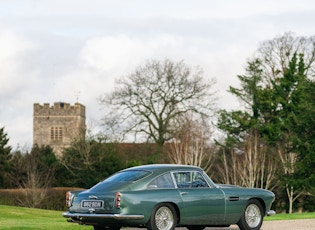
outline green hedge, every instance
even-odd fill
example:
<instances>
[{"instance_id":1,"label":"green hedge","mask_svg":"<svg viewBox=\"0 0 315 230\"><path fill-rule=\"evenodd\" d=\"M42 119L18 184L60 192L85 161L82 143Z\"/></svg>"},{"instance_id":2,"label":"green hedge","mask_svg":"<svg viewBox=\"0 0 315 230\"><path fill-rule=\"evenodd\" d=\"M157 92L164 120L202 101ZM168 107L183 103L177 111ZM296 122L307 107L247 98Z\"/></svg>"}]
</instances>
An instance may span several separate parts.
<instances>
[{"instance_id":1,"label":"green hedge","mask_svg":"<svg viewBox=\"0 0 315 230\"><path fill-rule=\"evenodd\" d=\"M67 210L65 203L65 195L67 191L72 190L81 190L82 188L55 187L57 188L50 188L45 190L41 189L31 190L33 189L0 189L0 204L3 205L19 206L26 207L38 208L52 210L58 210L63 211Z\"/></svg>"}]
</instances>

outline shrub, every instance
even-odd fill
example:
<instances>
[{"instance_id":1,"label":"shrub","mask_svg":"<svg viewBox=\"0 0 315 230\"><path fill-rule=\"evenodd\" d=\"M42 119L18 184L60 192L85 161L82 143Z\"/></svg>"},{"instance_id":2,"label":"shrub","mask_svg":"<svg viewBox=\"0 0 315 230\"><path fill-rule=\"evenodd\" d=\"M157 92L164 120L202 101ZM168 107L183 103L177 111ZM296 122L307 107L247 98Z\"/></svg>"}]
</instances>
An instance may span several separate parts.
<instances>
[{"instance_id":1,"label":"shrub","mask_svg":"<svg viewBox=\"0 0 315 230\"><path fill-rule=\"evenodd\" d=\"M31 202L30 197L33 197L35 193L41 194L45 194L45 198L43 198L40 203L36 204L36 208L52 210L58 210L62 211L67 210L65 203L65 195L67 191L72 190L80 190L83 188L54 187L56 188L50 188L43 191L43 189L32 190L30 189L0 189L0 204L3 205L20 206L25 207L29 207Z\"/></svg>"}]
</instances>

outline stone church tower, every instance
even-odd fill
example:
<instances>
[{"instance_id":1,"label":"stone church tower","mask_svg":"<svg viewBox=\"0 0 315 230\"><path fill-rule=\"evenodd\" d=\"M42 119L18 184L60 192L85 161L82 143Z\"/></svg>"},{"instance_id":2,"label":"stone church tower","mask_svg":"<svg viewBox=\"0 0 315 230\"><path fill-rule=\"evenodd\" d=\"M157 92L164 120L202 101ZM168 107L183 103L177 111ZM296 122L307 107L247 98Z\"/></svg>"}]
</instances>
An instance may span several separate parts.
<instances>
[{"instance_id":1,"label":"stone church tower","mask_svg":"<svg viewBox=\"0 0 315 230\"><path fill-rule=\"evenodd\" d=\"M42 105L36 103L34 104L33 119L33 145L37 144L39 146L46 145L50 145L54 150L57 156L62 156L62 150L64 147L68 147L75 138L84 137L86 128L85 121L86 116L85 113L85 106L78 103L71 105L69 103L57 102L50 106L49 102Z\"/></svg>"}]
</instances>

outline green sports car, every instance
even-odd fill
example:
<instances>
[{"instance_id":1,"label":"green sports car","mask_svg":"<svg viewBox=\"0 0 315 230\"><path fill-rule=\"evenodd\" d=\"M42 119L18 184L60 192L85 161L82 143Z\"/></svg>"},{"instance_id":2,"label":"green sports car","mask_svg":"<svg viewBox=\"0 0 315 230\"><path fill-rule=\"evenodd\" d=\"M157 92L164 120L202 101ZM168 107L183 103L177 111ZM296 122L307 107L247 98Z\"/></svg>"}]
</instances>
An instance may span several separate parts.
<instances>
[{"instance_id":1,"label":"green sports car","mask_svg":"<svg viewBox=\"0 0 315 230\"><path fill-rule=\"evenodd\" d=\"M241 230L256 230L260 229L265 215L274 215L274 211L269 209L276 196L269 190L215 184L200 167L183 165L157 164L155 165L146 165L129 168L118 172L87 190L67 192L66 201L69 211L62 214L70 222L94 226L94 230L105 229L119 229L124 226L144 227L153 230L171 230L178 226L186 227L190 230L197 230L212 226L226 227L232 224L237 224Z\"/></svg>"}]
</instances>

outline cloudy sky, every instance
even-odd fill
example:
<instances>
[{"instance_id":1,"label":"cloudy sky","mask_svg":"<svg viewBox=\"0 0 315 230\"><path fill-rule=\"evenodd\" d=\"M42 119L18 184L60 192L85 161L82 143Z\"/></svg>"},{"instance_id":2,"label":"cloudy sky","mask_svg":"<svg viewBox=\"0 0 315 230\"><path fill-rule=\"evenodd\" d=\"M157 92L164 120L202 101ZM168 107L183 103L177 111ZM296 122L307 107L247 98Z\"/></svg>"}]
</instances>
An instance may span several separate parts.
<instances>
[{"instance_id":1,"label":"cloudy sky","mask_svg":"<svg viewBox=\"0 0 315 230\"><path fill-rule=\"evenodd\" d=\"M87 123L93 125L99 121L103 113L97 99L103 94L112 90L116 79L131 72L147 60L168 58L174 61L184 60L189 66L199 66L204 70L206 78L216 78L219 101L219 108L234 109L238 102L226 92L230 85L237 86L237 75L243 74L246 61L254 52L262 41L269 40L291 30L297 36L315 36L315 1L309 0L151 0L0 0L0 127L5 126L12 148L32 146L33 124L33 103L50 103L62 101L73 104L77 101L85 105L87 109Z\"/></svg>"}]
</instances>

